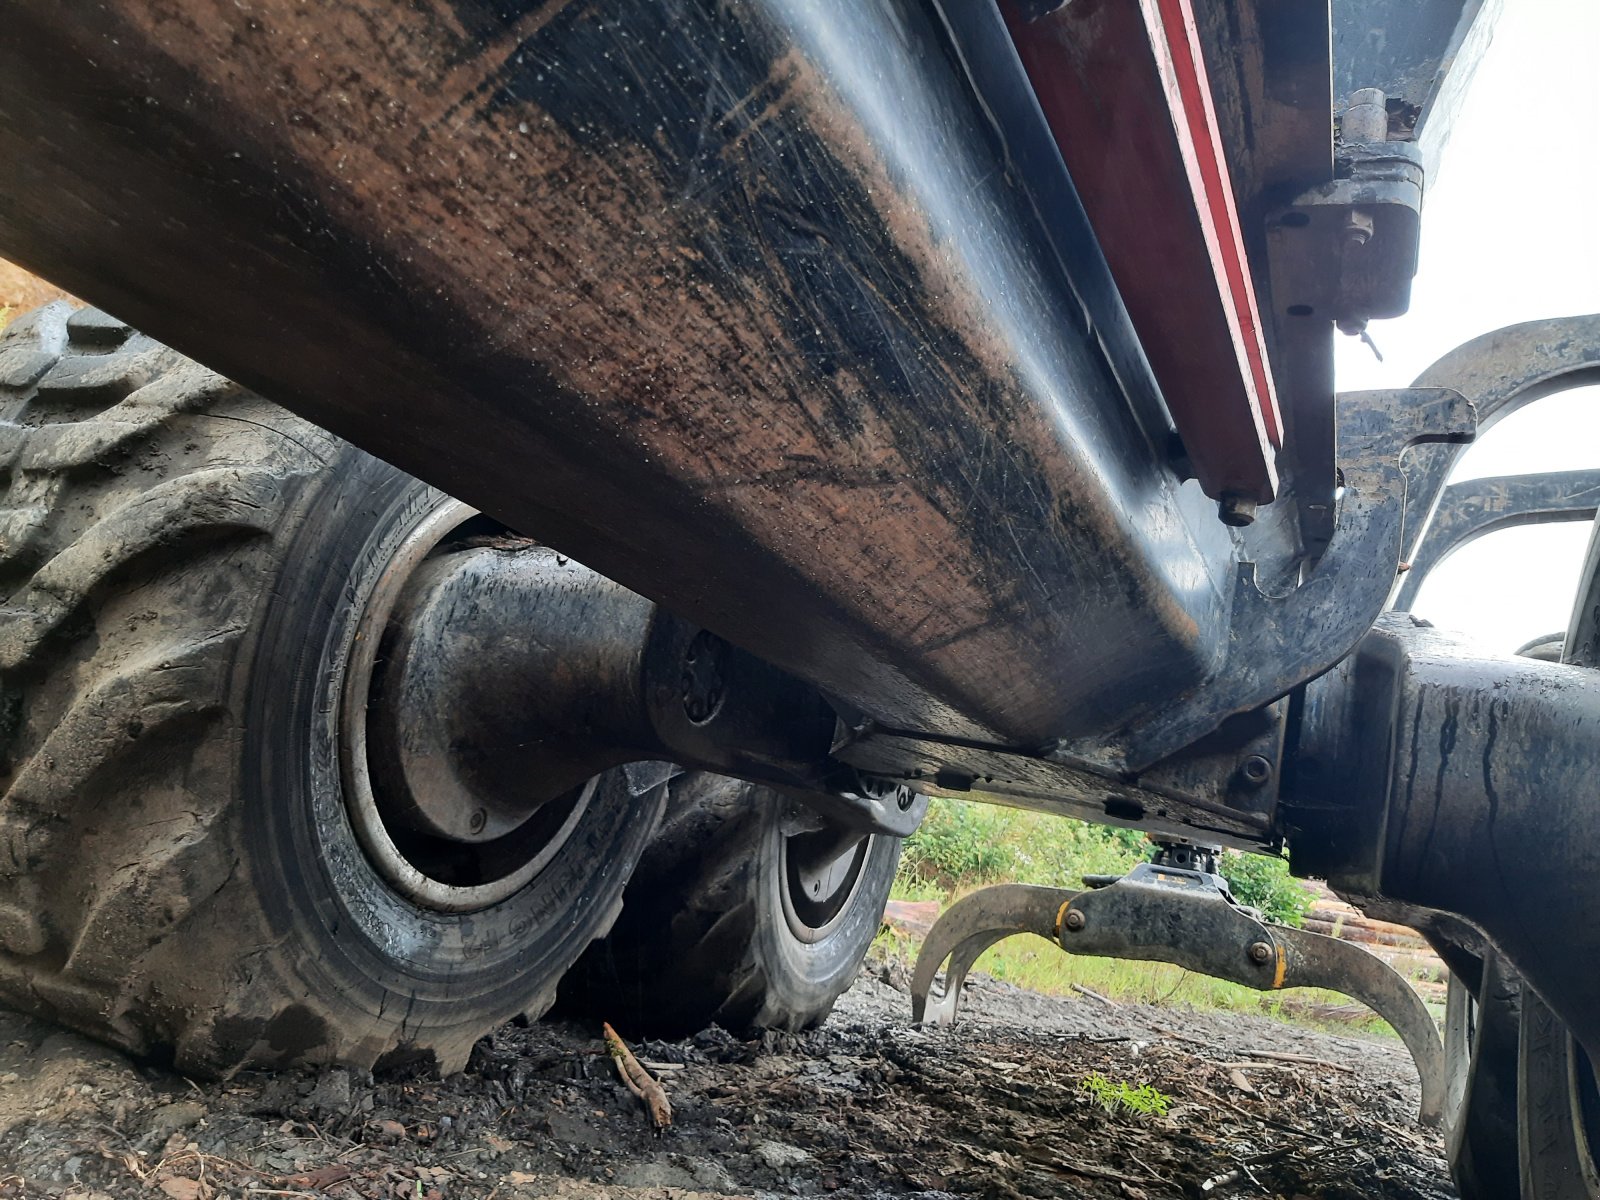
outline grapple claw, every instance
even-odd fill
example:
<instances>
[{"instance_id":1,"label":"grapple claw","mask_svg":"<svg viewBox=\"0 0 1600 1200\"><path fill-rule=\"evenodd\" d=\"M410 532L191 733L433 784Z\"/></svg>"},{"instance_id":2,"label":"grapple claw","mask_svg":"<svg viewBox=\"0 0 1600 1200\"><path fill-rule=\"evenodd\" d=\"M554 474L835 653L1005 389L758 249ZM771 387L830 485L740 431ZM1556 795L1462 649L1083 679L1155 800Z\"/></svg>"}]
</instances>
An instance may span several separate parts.
<instances>
[{"instance_id":1,"label":"grapple claw","mask_svg":"<svg viewBox=\"0 0 1600 1200\"><path fill-rule=\"evenodd\" d=\"M1396 1030L1413 1058L1421 1080L1420 1121L1437 1124L1443 1113L1445 1078L1443 1044L1432 1017L1416 991L1385 962L1355 945L1327 936L1265 922L1253 911L1235 904L1222 878L1209 871L1157 863L1143 864L1107 887L1083 891L1013 884L985 888L958 901L935 922L918 957L912 980L913 1020L943 1025L954 1021L964 978L983 950L1014 933L1031 933L1054 942L1070 953L1173 963L1186 969L1265 991L1318 986L1345 994L1369 1007ZM943 990L932 995L936 972L948 960Z\"/></svg>"},{"instance_id":2,"label":"grapple claw","mask_svg":"<svg viewBox=\"0 0 1600 1200\"><path fill-rule=\"evenodd\" d=\"M991 945L1016 933L1033 933L1055 943L1056 920L1078 893L1070 890L1022 884L1004 884L981 889L960 900L941 915L924 942L916 962L911 987L913 1019L916 1023L948 1024L954 1021L964 978L980 954ZM936 973L948 957L949 963L941 993L930 996Z\"/></svg>"}]
</instances>

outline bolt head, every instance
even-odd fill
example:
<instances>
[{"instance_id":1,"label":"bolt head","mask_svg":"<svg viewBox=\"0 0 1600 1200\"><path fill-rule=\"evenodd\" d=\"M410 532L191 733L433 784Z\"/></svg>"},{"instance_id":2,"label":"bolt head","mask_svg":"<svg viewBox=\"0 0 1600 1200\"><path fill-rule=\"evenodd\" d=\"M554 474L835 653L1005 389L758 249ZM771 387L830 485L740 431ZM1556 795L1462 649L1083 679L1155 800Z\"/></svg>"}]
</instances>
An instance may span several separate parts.
<instances>
[{"instance_id":1,"label":"bolt head","mask_svg":"<svg viewBox=\"0 0 1600 1200\"><path fill-rule=\"evenodd\" d=\"M1086 925L1085 915L1080 911L1074 909L1067 912L1064 921L1065 927L1071 931L1079 931Z\"/></svg>"},{"instance_id":2,"label":"bolt head","mask_svg":"<svg viewBox=\"0 0 1600 1200\"><path fill-rule=\"evenodd\" d=\"M1267 942L1257 941L1249 946L1248 953L1252 961L1258 964L1265 964L1273 958L1273 949Z\"/></svg>"},{"instance_id":3,"label":"bolt head","mask_svg":"<svg viewBox=\"0 0 1600 1200\"><path fill-rule=\"evenodd\" d=\"M1229 492L1223 495L1219 502L1219 518L1223 523L1232 527L1243 527L1251 525L1256 519L1257 504L1254 500L1242 494Z\"/></svg>"}]
</instances>

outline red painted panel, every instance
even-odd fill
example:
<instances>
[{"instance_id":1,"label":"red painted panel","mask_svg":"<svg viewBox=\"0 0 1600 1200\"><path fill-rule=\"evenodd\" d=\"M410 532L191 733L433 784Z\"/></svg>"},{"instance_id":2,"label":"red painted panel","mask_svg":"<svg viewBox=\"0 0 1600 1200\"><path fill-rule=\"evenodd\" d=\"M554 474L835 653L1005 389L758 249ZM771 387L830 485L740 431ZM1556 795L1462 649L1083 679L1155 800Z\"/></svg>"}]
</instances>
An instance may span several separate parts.
<instances>
[{"instance_id":1,"label":"red painted panel","mask_svg":"<svg viewBox=\"0 0 1600 1200\"><path fill-rule=\"evenodd\" d=\"M1277 483L1274 459L1282 428L1241 230L1190 0L1075 0L1050 15L1024 22L1007 0L1004 7L1014 40L1085 206L1202 485L1208 494L1240 493L1263 503L1273 498Z\"/></svg>"}]
</instances>

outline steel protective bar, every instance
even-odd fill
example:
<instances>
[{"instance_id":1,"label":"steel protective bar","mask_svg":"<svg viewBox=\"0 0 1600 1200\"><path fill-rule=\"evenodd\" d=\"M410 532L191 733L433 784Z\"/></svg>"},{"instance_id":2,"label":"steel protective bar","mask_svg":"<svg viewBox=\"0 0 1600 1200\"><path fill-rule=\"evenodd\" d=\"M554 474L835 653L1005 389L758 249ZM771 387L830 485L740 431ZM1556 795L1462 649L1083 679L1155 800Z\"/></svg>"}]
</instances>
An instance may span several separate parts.
<instances>
[{"instance_id":1,"label":"steel protective bar","mask_svg":"<svg viewBox=\"0 0 1600 1200\"><path fill-rule=\"evenodd\" d=\"M1272 501L1277 491L1276 452L1282 443L1282 427L1251 271L1190 0L1143 0L1138 5L1109 0L1077 0L1033 19L1008 5L1011 32L1127 304L1201 484L1211 497L1238 496L1253 504Z\"/></svg>"},{"instance_id":2,"label":"steel protective bar","mask_svg":"<svg viewBox=\"0 0 1600 1200\"><path fill-rule=\"evenodd\" d=\"M1501 328L1474 339L1447 353L1420 374L1415 387L1448 387L1463 394L1476 407L1480 437L1506 415L1552 393L1600 381L1600 313L1526 322ZM1435 502L1461 451L1450 447L1418 447L1407 458L1405 470L1409 494ZM1410 562L1427 530L1431 507L1427 504L1408 519L1401 557Z\"/></svg>"}]
</instances>

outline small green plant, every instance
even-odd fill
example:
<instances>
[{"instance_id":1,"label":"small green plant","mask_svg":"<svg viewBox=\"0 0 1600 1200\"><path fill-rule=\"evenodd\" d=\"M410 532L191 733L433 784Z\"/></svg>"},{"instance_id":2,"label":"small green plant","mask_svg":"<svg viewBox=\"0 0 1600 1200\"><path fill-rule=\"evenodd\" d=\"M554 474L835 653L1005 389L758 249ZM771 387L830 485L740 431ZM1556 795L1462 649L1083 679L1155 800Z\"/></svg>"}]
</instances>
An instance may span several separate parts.
<instances>
[{"instance_id":1,"label":"small green plant","mask_svg":"<svg viewBox=\"0 0 1600 1200\"><path fill-rule=\"evenodd\" d=\"M1230 850L1226 852L1219 866L1239 903L1258 909L1269 918L1291 926L1299 927L1315 903L1315 897L1306 887L1290 876L1288 862L1280 856L1242 853Z\"/></svg>"},{"instance_id":2,"label":"small green plant","mask_svg":"<svg viewBox=\"0 0 1600 1200\"><path fill-rule=\"evenodd\" d=\"M1113 1082L1097 1072L1091 1072L1083 1081L1082 1085L1110 1115L1125 1111L1140 1115L1165 1117L1172 1099L1148 1083L1135 1089L1125 1081Z\"/></svg>"},{"instance_id":3,"label":"small green plant","mask_svg":"<svg viewBox=\"0 0 1600 1200\"><path fill-rule=\"evenodd\" d=\"M949 889L1015 877L1021 864L1005 839L1018 814L991 806L935 797L920 828L904 843L901 871L905 877Z\"/></svg>"},{"instance_id":4,"label":"small green plant","mask_svg":"<svg viewBox=\"0 0 1600 1200\"><path fill-rule=\"evenodd\" d=\"M1078 888L1083 874L1122 874L1149 855L1149 847L1142 833L1093 825L1063 817L953 799L934 798L921 827L905 843L901 864L902 889L915 885L933 885L949 892L1007 880Z\"/></svg>"}]
</instances>

